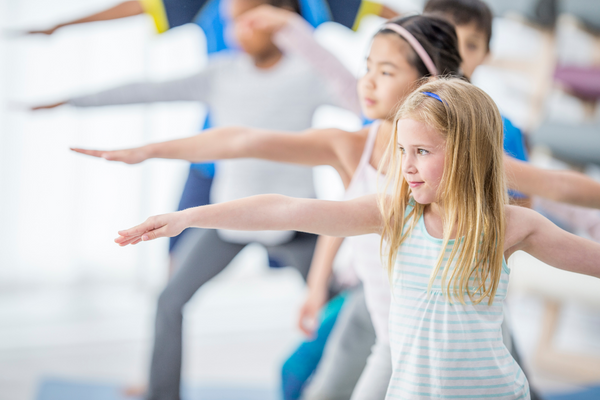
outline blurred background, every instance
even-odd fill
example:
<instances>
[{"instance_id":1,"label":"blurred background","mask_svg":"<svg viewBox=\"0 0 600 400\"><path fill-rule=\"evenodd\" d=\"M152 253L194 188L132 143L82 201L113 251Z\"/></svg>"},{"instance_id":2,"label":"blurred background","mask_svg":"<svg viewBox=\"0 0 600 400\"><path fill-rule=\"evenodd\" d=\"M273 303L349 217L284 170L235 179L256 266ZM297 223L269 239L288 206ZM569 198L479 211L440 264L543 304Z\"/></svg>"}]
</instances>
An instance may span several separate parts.
<instances>
[{"instance_id":1,"label":"blurred background","mask_svg":"<svg viewBox=\"0 0 600 400\"><path fill-rule=\"evenodd\" d=\"M186 176L186 162L155 160L131 167L69 153L69 147L112 149L188 136L197 131L207 113L203 105L182 102L83 109L67 107L33 113L23 106L50 103L78 94L87 93L133 81L170 79L191 74L206 64L206 42L202 29L190 23L157 36L151 18L145 15L62 28L51 36L16 34L31 29L41 29L113 6L115 0L0 0L0 185L0 400L51 399L53 384L70 382L74 391L95 388L82 398L119 399L118 387L146 382L156 297L167 280L167 240L122 249L113 243L117 231L141 222L148 216L175 210ZM525 133L533 163L548 168L573 168L600 180L600 8L598 0L489 0L495 15L490 59L476 70L472 81L489 93L506 116ZM260 245L246 247L229 268L199 291L185 309L185 341L183 378L188 399L217 398L219 390L234 390L277 398L281 364L303 337L296 327L296 316L307 289L295 269L269 269L266 253ZM600 383L600 286L594 279L563 275L520 253L510 260L514 272L509 302L513 329L532 382L548 398L572 398ZM334 23L325 23L316 30L316 38L358 76L362 73L370 38L384 20L368 16L356 32ZM362 121L340 110L325 106L316 113L313 126L358 129ZM335 172L322 166L315 170L318 197L339 199L343 188ZM421 11L421 0L390 0L383 3L400 12ZM577 233L591 238L590 231L582 230Z\"/></svg>"}]
</instances>

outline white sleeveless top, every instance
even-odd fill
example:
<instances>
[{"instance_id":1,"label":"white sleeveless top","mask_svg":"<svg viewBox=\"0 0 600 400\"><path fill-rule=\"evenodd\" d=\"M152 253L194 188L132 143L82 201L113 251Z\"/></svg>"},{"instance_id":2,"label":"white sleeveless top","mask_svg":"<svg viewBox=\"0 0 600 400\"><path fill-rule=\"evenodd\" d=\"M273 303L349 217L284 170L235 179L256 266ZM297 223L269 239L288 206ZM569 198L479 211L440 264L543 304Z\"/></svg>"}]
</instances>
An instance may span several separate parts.
<instances>
[{"instance_id":1,"label":"white sleeveless top","mask_svg":"<svg viewBox=\"0 0 600 400\"><path fill-rule=\"evenodd\" d=\"M344 245L350 248L352 252L352 265L359 279L363 282L366 304L371 316L378 340L387 343L389 339L388 334L388 323L391 295L389 278L382 264L380 254L380 244L381 236L376 234L357 236L345 238ZM377 184L378 174L376 169L370 165L370 161L376 137L381 123L377 120L371 126L359 164L345 193L344 199L348 200L367 195L377 193ZM385 182L383 176L379 179L382 186Z\"/></svg>"},{"instance_id":2,"label":"white sleeveless top","mask_svg":"<svg viewBox=\"0 0 600 400\"><path fill-rule=\"evenodd\" d=\"M460 399L529 399L529 387L526 377L503 343L501 324L503 320L503 304L507 291L510 271L504 261L499 283L493 304L488 306L487 299L475 306L466 295L464 306L457 299L450 304L441 290L441 270L429 295L427 290L430 277L442 248L443 239L432 238L426 230L423 216L421 216L411 235L400 247L392 278L393 292L390 315L390 340L393 372L386 399L426 399L437 398ZM454 241L450 242L446 252L450 252Z\"/></svg>"}]
</instances>

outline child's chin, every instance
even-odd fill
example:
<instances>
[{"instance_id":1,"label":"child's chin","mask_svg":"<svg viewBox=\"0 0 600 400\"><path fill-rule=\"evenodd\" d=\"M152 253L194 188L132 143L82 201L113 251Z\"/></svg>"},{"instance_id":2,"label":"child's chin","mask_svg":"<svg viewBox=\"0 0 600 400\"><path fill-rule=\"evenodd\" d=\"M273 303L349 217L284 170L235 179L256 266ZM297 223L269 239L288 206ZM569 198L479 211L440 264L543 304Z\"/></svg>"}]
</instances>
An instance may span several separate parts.
<instances>
[{"instance_id":1,"label":"child's chin","mask_svg":"<svg viewBox=\"0 0 600 400\"><path fill-rule=\"evenodd\" d=\"M363 105L362 109L363 115L369 120L373 120L371 121L382 119L386 118L383 116L375 110L371 109L373 108L365 107Z\"/></svg>"},{"instance_id":2,"label":"child's chin","mask_svg":"<svg viewBox=\"0 0 600 400\"><path fill-rule=\"evenodd\" d=\"M420 204L423 205L427 205L432 203L434 201L428 197L430 196L424 196L414 192L413 191L412 196L415 202Z\"/></svg>"}]
</instances>

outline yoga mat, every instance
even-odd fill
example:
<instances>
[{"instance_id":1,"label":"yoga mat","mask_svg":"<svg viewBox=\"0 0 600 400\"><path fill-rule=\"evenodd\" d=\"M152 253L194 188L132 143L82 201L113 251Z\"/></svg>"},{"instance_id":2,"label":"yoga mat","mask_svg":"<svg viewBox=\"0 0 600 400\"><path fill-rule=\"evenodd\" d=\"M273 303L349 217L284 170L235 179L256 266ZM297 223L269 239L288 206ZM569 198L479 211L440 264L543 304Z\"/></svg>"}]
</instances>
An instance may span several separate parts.
<instances>
[{"instance_id":1,"label":"yoga mat","mask_svg":"<svg viewBox=\"0 0 600 400\"><path fill-rule=\"evenodd\" d=\"M141 398L127 397L122 394L124 384L72 380L61 378L45 378L40 382L35 400L142 400ZM277 389L268 389L257 387L230 386L218 385L211 386L205 385L197 387L184 387L182 391L182 400L280 400Z\"/></svg>"},{"instance_id":2,"label":"yoga mat","mask_svg":"<svg viewBox=\"0 0 600 400\"><path fill-rule=\"evenodd\" d=\"M594 386L578 391L574 392L560 393L547 393L542 396L544 400L600 400L600 386Z\"/></svg>"}]
</instances>

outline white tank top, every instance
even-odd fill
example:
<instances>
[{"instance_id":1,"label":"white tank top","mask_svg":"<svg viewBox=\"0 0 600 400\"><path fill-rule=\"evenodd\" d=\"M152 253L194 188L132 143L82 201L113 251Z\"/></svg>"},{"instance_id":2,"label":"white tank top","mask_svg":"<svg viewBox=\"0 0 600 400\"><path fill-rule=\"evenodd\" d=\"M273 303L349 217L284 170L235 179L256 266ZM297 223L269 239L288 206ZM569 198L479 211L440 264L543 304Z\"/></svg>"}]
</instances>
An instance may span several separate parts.
<instances>
[{"instance_id":1,"label":"white tank top","mask_svg":"<svg viewBox=\"0 0 600 400\"><path fill-rule=\"evenodd\" d=\"M352 265L359 279L363 282L366 304L371 316L378 340L388 343L389 339L388 330L388 322L391 298L390 284L387 272L383 267L380 255L380 244L381 236L376 234L364 235L346 238L343 244L352 250ZM360 162L345 193L344 199L348 200L367 195L377 193L378 172L370 163L375 141L381 122L377 121L371 125ZM384 176L379 177L381 187L385 183Z\"/></svg>"}]
</instances>

